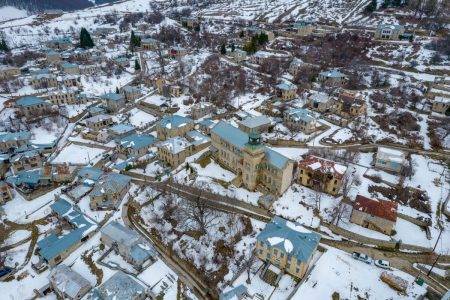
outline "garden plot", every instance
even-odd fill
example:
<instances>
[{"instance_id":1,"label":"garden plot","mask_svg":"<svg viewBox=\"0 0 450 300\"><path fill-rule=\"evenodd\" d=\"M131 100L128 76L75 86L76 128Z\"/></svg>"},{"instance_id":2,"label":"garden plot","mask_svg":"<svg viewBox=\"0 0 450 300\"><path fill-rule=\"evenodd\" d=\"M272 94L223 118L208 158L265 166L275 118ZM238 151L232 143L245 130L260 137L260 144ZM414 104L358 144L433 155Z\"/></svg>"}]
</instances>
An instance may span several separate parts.
<instances>
[{"instance_id":1,"label":"garden plot","mask_svg":"<svg viewBox=\"0 0 450 300\"><path fill-rule=\"evenodd\" d=\"M15 193L13 200L6 202L3 206L5 213L5 217L14 222L19 223L27 223L44 217L51 213L51 208L49 207L55 198L56 195L60 194L61 188L55 189L42 196L36 198L30 201L23 198L19 193Z\"/></svg>"},{"instance_id":2,"label":"garden plot","mask_svg":"<svg viewBox=\"0 0 450 300\"><path fill-rule=\"evenodd\" d=\"M56 157L53 161L53 163L66 163L74 165L87 165L91 163L94 164L98 162L101 158L102 154L107 151L102 149L98 148L83 146L74 144L70 144L62 149L62 150Z\"/></svg>"},{"instance_id":3,"label":"garden plot","mask_svg":"<svg viewBox=\"0 0 450 300\"><path fill-rule=\"evenodd\" d=\"M30 142L34 144L53 144L63 135L67 122L65 119L57 117L58 118L50 117L52 118L47 118L40 120L38 124L30 130L32 134L32 138L31 138Z\"/></svg>"},{"instance_id":4,"label":"garden plot","mask_svg":"<svg viewBox=\"0 0 450 300\"><path fill-rule=\"evenodd\" d=\"M279 300L283 300L288 299L288 297L295 287L297 282L291 276L287 274L283 275L277 287L271 285L267 283L260 278L260 273L263 266L263 262L256 258L251 268L250 283L247 283L248 276L246 271L241 274L233 283L233 286L236 287L240 285L243 285L247 287L247 290L250 295L259 294L265 297L271 294L270 299ZM223 291L225 292L229 291L232 287L228 287Z\"/></svg>"},{"instance_id":5,"label":"garden plot","mask_svg":"<svg viewBox=\"0 0 450 300\"><path fill-rule=\"evenodd\" d=\"M373 265L368 265L352 258L351 255L339 250L333 248L329 248L318 261L311 273L300 287L292 299L332 299L334 293L337 293L341 299L357 300L362 298L367 299L383 300L388 299L416 299L421 295L425 294L426 290L426 286L419 286L414 283L415 278L399 270L387 271L408 281L408 287L405 294L401 294L391 288L378 278L384 270L378 268Z\"/></svg>"},{"instance_id":6,"label":"garden plot","mask_svg":"<svg viewBox=\"0 0 450 300\"><path fill-rule=\"evenodd\" d=\"M225 278L230 279L238 272L242 263L242 256L255 241L257 231L263 227L262 223L238 215L225 213L206 208L204 216L200 221L193 218L197 209L204 206L201 201L196 203L179 198L175 195L170 194L161 197L142 209L140 213L147 227L152 229L166 245L171 245L173 250L180 258L188 260L194 267L209 277L214 284L222 283Z\"/></svg>"}]
</instances>

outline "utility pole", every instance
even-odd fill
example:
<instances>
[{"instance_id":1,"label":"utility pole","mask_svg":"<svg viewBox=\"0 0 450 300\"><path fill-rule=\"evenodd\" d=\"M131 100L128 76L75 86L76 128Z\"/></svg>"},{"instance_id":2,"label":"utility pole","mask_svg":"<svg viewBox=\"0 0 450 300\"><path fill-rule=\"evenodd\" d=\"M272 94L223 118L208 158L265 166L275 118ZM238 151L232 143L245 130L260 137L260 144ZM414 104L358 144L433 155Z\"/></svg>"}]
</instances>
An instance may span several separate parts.
<instances>
[{"instance_id":1,"label":"utility pole","mask_svg":"<svg viewBox=\"0 0 450 300\"><path fill-rule=\"evenodd\" d=\"M435 261L433 263L427 274L428 278L429 276L432 271L432 270L437 262L441 255L442 254L439 254Z\"/></svg>"},{"instance_id":2,"label":"utility pole","mask_svg":"<svg viewBox=\"0 0 450 300\"><path fill-rule=\"evenodd\" d=\"M434 252L436 248L440 238L444 229L442 226L437 240L433 248L432 252Z\"/></svg>"}]
</instances>

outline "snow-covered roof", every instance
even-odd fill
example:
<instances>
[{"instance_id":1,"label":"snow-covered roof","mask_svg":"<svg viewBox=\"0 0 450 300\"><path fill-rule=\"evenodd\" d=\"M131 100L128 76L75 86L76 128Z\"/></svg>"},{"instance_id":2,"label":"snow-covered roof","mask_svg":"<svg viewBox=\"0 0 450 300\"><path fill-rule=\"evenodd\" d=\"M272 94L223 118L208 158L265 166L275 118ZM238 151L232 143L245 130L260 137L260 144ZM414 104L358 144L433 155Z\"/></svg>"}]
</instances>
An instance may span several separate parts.
<instances>
[{"instance_id":1,"label":"snow-covered roof","mask_svg":"<svg viewBox=\"0 0 450 300\"><path fill-rule=\"evenodd\" d=\"M99 287L95 289L92 293L88 295L87 299L92 300L107 300L130 299L140 299L146 297L141 297L138 295L145 295L146 291L146 287L136 279L132 276L128 275L121 271L118 271Z\"/></svg>"},{"instance_id":2,"label":"snow-covered roof","mask_svg":"<svg viewBox=\"0 0 450 300\"><path fill-rule=\"evenodd\" d=\"M291 119L297 121L302 121L306 123L308 123L316 120L316 119L313 112L310 111L302 108L296 108L289 110L288 114L290 118Z\"/></svg>"},{"instance_id":3,"label":"snow-covered roof","mask_svg":"<svg viewBox=\"0 0 450 300\"><path fill-rule=\"evenodd\" d=\"M75 299L79 296L83 296L82 291L87 288L90 289L91 285L89 281L66 265L65 264L61 264L52 269L52 270L48 277L53 287L57 289L62 293L66 295L72 299Z\"/></svg>"},{"instance_id":4,"label":"snow-covered roof","mask_svg":"<svg viewBox=\"0 0 450 300\"><path fill-rule=\"evenodd\" d=\"M342 178L346 171L347 167L333 161L322 158L315 156L309 155L299 163L299 167L301 168L310 170L314 172L318 171L323 174L327 174L331 173L336 178Z\"/></svg>"},{"instance_id":5,"label":"snow-covered roof","mask_svg":"<svg viewBox=\"0 0 450 300\"><path fill-rule=\"evenodd\" d=\"M249 117L240 122L242 125L248 128L256 128L265 125L270 125L272 121L268 117L264 116L257 116L255 117Z\"/></svg>"},{"instance_id":6,"label":"snow-covered roof","mask_svg":"<svg viewBox=\"0 0 450 300\"><path fill-rule=\"evenodd\" d=\"M328 103L329 100L330 102L331 97L328 95L324 93L318 92L320 93L316 93L310 96L310 100L315 101L313 102L324 103Z\"/></svg>"},{"instance_id":7,"label":"snow-covered roof","mask_svg":"<svg viewBox=\"0 0 450 300\"><path fill-rule=\"evenodd\" d=\"M183 151L187 148L192 145L187 139L180 137L174 137L159 143L158 146L160 148L164 148L169 152L173 154L175 154L179 153Z\"/></svg>"},{"instance_id":8,"label":"snow-covered roof","mask_svg":"<svg viewBox=\"0 0 450 300\"><path fill-rule=\"evenodd\" d=\"M159 123L163 128L172 129L182 127L188 124L193 122L193 120L189 118L183 116L177 115L173 115L171 116L167 116L162 119Z\"/></svg>"},{"instance_id":9,"label":"snow-covered roof","mask_svg":"<svg viewBox=\"0 0 450 300\"><path fill-rule=\"evenodd\" d=\"M28 131L20 131L20 132L0 134L0 142L18 141L25 140L29 140L31 137L31 133Z\"/></svg>"},{"instance_id":10,"label":"snow-covered roof","mask_svg":"<svg viewBox=\"0 0 450 300\"><path fill-rule=\"evenodd\" d=\"M403 162L405 158L405 153L402 151L395 149L383 147L378 147L377 155L377 159L380 159L399 163L403 163Z\"/></svg>"},{"instance_id":11,"label":"snow-covered roof","mask_svg":"<svg viewBox=\"0 0 450 300\"><path fill-rule=\"evenodd\" d=\"M434 102L443 103L445 104L450 103L450 98L446 97L435 97L434 100Z\"/></svg>"},{"instance_id":12,"label":"snow-covered roof","mask_svg":"<svg viewBox=\"0 0 450 300\"><path fill-rule=\"evenodd\" d=\"M328 70L320 72L320 75L325 77L334 78L340 78L345 77L345 75L337 70L333 69L334 70Z\"/></svg>"},{"instance_id":13,"label":"snow-covered roof","mask_svg":"<svg viewBox=\"0 0 450 300\"><path fill-rule=\"evenodd\" d=\"M137 150L147 147L151 146L155 141L156 139L153 135L147 134L132 134L132 135L122 138L119 142L120 145L125 148L131 148Z\"/></svg>"}]
</instances>

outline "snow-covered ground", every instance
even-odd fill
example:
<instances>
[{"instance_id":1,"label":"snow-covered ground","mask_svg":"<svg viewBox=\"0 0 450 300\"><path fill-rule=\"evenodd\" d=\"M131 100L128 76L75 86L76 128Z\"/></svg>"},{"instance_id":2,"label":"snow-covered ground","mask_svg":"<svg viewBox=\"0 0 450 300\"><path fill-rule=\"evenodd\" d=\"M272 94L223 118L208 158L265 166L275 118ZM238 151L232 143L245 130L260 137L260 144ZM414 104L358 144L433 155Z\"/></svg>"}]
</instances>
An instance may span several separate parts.
<instances>
[{"instance_id":1,"label":"snow-covered ground","mask_svg":"<svg viewBox=\"0 0 450 300\"><path fill-rule=\"evenodd\" d=\"M9 20L27 17L28 15L27 11L19 9L15 7L11 6L2 6L4 7L0 7L0 22L8 21Z\"/></svg>"},{"instance_id":2,"label":"snow-covered ground","mask_svg":"<svg viewBox=\"0 0 450 300\"><path fill-rule=\"evenodd\" d=\"M408 281L408 286L406 294L401 294L391 288L379 279L383 270L372 265L368 265L352 258L351 255L333 248L329 248L319 259L311 273L295 294L293 299L302 299L305 297L308 299L331 299L334 292L338 293L341 299L355 300L365 298L380 300L391 299L415 299L419 296L425 294L426 290L426 286L420 286L414 283L415 278L403 272L397 270L387 271Z\"/></svg>"},{"instance_id":3,"label":"snow-covered ground","mask_svg":"<svg viewBox=\"0 0 450 300\"><path fill-rule=\"evenodd\" d=\"M56 157L53 161L55 163L65 163L72 164L87 165L91 163L95 164L97 162L101 159L101 155L106 151L98 148L82 146L74 144L70 144L62 149L62 150Z\"/></svg>"}]
</instances>

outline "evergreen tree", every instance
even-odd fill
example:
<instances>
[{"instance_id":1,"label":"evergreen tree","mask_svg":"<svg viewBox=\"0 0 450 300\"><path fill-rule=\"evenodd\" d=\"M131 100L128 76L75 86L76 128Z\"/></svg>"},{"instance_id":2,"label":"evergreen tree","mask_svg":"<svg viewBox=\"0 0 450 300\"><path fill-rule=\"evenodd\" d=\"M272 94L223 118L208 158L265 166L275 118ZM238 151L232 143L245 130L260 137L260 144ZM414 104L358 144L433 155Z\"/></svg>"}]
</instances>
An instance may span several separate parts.
<instances>
[{"instance_id":1,"label":"evergreen tree","mask_svg":"<svg viewBox=\"0 0 450 300\"><path fill-rule=\"evenodd\" d=\"M376 10L377 8L377 0L371 0L371 2L366 6L365 11L370 13Z\"/></svg>"},{"instance_id":2,"label":"evergreen tree","mask_svg":"<svg viewBox=\"0 0 450 300\"><path fill-rule=\"evenodd\" d=\"M231 52L234 52L235 50L235 46L233 42L231 45Z\"/></svg>"},{"instance_id":3,"label":"evergreen tree","mask_svg":"<svg viewBox=\"0 0 450 300\"><path fill-rule=\"evenodd\" d=\"M119 94L120 92L118 87L116 87L116 94Z\"/></svg>"},{"instance_id":4,"label":"evergreen tree","mask_svg":"<svg viewBox=\"0 0 450 300\"><path fill-rule=\"evenodd\" d=\"M135 64L134 68L136 71L140 71L141 69L141 67L137 59L135 60Z\"/></svg>"},{"instance_id":5,"label":"evergreen tree","mask_svg":"<svg viewBox=\"0 0 450 300\"><path fill-rule=\"evenodd\" d=\"M133 52L135 47L139 47L141 44L141 37L136 35L135 35L134 31L131 32L130 41L130 48Z\"/></svg>"},{"instance_id":6,"label":"evergreen tree","mask_svg":"<svg viewBox=\"0 0 450 300\"><path fill-rule=\"evenodd\" d=\"M84 28L82 28L80 34L80 47L85 49L94 47L94 43L88 31Z\"/></svg>"},{"instance_id":7,"label":"evergreen tree","mask_svg":"<svg viewBox=\"0 0 450 300\"><path fill-rule=\"evenodd\" d=\"M8 52L10 50L5 40L3 38L0 43L0 50L3 51Z\"/></svg>"},{"instance_id":8,"label":"evergreen tree","mask_svg":"<svg viewBox=\"0 0 450 300\"><path fill-rule=\"evenodd\" d=\"M263 32L262 31L258 37L258 43L259 45L263 45L268 42L268 35L265 33Z\"/></svg>"},{"instance_id":9,"label":"evergreen tree","mask_svg":"<svg viewBox=\"0 0 450 300\"><path fill-rule=\"evenodd\" d=\"M226 48L225 44L222 44L221 46L221 50L220 51L222 55L225 55L226 53Z\"/></svg>"}]
</instances>

